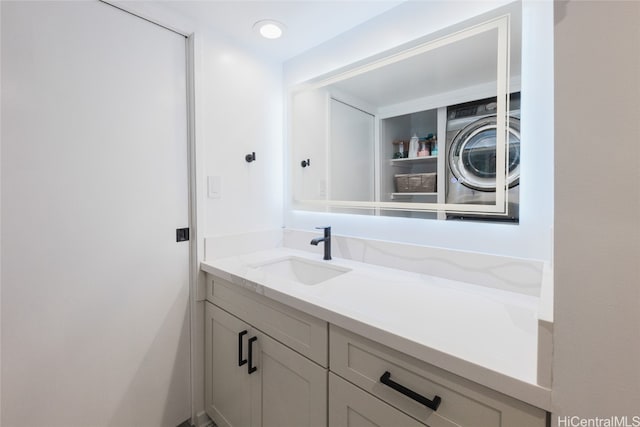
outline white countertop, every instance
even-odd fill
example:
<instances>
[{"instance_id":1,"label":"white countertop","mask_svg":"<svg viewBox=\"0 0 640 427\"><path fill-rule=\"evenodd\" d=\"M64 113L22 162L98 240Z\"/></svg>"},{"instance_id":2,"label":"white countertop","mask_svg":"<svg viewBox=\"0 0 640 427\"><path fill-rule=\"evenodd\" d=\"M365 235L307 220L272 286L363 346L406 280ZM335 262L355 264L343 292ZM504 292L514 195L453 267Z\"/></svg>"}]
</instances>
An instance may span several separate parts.
<instances>
[{"instance_id":1,"label":"white countertop","mask_svg":"<svg viewBox=\"0 0 640 427\"><path fill-rule=\"evenodd\" d=\"M252 289L261 294L393 348L441 368L546 410L551 410L551 390L536 385L537 373L538 312L539 298L432 276L377 266L344 259L323 262L352 269L346 273L318 284L310 286L268 275L250 266L289 256L293 256L318 261L318 256L307 252L284 248L278 248L202 262L202 270L244 287Z\"/></svg>"}]
</instances>

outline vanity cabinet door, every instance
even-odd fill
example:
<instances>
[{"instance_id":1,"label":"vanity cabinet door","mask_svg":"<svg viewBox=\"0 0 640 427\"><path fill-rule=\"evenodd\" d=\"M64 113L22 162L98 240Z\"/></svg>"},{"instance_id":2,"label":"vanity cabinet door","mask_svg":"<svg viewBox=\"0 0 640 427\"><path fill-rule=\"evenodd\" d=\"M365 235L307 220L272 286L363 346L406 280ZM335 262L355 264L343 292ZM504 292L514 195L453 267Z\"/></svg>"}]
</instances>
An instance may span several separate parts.
<instances>
[{"instance_id":1,"label":"vanity cabinet door","mask_svg":"<svg viewBox=\"0 0 640 427\"><path fill-rule=\"evenodd\" d=\"M220 427L327 427L327 370L213 304L206 303L205 348L205 401L207 414Z\"/></svg>"},{"instance_id":2,"label":"vanity cabinet door","mask_svg":"<svg viewBox=\"0 0 640 427\"><path fill-rule=\"evenodd\" d=\"M252 345L253 366L257 369L251 374L252 412L253 426L266 427L327 427L327 369L318 365L263 333L256 333L257 340Z\"/></svg>"},{"instance_id":3,"label":"vanity cabinet door","mask_svg":"<svg viewBox=\"0 0 640 427\"><path fill-rule=\"evenodd\" d=\"M205 347L205 400L206 412L214 421L218 427L247 427L251 425L250 396L251 379L247 372L247 364L239 365L239 336L244 331L248 332L242 336L243 342L243 360L247 357L248 338L251 334L251 328L243 321L206 302Z\"/></svg>"},{"instance_id":4,"label":"vanity cabinet door","mask_svg":"<svg viewBox=\"0 0 640 427\"><path fill-rule=\"evenodd\" d=\"M425 425L407 415L379 399L330 372L329 377L329 427L425 427Z\"/></svg>"}]
</instances>

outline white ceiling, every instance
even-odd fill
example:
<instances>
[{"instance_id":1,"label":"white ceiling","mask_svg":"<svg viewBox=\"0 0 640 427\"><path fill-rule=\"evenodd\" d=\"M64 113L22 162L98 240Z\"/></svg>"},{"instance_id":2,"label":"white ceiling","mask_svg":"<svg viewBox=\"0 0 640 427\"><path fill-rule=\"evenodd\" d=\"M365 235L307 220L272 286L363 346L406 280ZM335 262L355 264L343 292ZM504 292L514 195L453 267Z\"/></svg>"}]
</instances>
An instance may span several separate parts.
<instances>
[{"instance_id":1,"label":"white ceiling","mask_svg":"<svg viewBox=\"0 0 640 427\"><path fill-rule=\"evenodd\" d=\"M243 0L230 1L210 0L202 1L182 0L158 1L163 7L188 19L207 25L233 39L247 48L259 52L277 61L284 61L328 40L404 2L405 0L326 0L249 1ZM284 36L277 40L263 39L253 31L253 23L265 19L272 19L283 23L287 27Z\"/></svg>"}]
</instances>

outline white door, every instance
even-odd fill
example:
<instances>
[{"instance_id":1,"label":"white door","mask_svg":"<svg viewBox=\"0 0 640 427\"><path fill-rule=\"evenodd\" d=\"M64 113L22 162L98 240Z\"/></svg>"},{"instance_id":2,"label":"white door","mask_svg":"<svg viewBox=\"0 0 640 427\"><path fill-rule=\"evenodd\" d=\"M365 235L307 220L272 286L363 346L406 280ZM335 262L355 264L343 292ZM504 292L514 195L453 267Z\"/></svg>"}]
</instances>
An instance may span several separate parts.
<instances>
[{"instance_id":1,"label":"white door","mask_svg":"<svg viewBox=\"0 0 640 427\"><path fill-rule=\"evenodd\" d=\"M188 227L188 202L185 46L184 37L98 1L66 2L1 2L2 77L1 235L2 337L2 426L175 426L190 417L188 290L188 242L176 243L176 228Z\"/></svg>"},{"instance_id":2,"label":"white door","mask_svg":"<svg viewBox=\"0 0 640 427\"><path fill-rule=\"evenodd\" d=\"M330 172L329 176L331 181L329 199L343 201L374 201L374 149L374 116L370 114L335 99L331 99L330 106Z\"/></svg>"}]
</instances>

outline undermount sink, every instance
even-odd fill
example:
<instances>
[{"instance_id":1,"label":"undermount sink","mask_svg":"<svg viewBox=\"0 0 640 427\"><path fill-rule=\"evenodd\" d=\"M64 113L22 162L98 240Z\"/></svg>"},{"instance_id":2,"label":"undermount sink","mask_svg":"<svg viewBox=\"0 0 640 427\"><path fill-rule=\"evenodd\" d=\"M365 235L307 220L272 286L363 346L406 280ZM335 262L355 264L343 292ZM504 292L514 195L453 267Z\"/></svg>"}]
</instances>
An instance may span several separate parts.
<instances>
[{"instance_id":1,"label":"undermount sink","mask_svg":"<svg viewBox=\"0 0 640 427\"><path fill-rule=\"evenodd\" d=\"M322 262L317 262L297 257L292 256L250 266L269 275L275 276L287 280L295 281L307 285L314 285L333 278L350 271L350 269L329 264Z\"/></svg>"}]
</instances>

